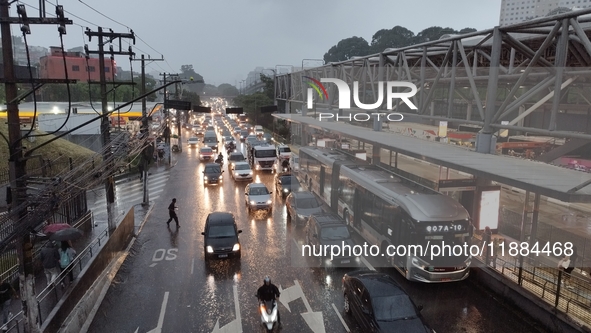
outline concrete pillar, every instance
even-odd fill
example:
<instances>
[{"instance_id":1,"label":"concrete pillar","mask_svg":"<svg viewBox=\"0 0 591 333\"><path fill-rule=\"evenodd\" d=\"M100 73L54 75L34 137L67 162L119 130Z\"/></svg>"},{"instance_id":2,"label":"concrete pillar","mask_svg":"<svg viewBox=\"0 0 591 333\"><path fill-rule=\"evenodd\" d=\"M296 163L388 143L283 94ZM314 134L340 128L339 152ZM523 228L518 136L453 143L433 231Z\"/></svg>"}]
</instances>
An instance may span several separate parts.
<instances>
[{"instance_id":1,"label":"concrete pillar","mask_svg":"<svg viewBox=\"0 0 591 333\"><path fill-rule=\"evenodd\" d=\"M471 120L472 112L473 105L471 103L467 105L467 115L466 119L469 120Z\"/></svg>"}]
</instances>

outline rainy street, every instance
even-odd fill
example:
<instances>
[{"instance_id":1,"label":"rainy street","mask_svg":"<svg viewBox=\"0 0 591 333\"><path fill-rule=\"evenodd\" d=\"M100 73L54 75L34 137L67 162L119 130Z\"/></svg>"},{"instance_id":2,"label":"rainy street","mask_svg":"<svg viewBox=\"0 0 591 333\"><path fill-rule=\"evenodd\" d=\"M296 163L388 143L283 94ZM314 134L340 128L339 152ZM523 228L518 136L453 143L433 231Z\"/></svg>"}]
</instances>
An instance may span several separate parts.
<instances>
[{"instance_id":1,"label":"rainy street","mask_svg":"<svg viewBox=\"0 0 591 333\"><path fill-rule=\"evenodd\" d=\"M298 254L304 239L302 227L295 227L288 221L284 200L275 193L273 173L255 173L255 180L264 183L273 193L273 209L270 216L258 212L249 216L245 207L244 190L246 182L233 182L224 163L223 185L204 187L202 180L204 163L199 161L198 149L185 147L171 173L168 184L155 202L155 206L101 304L89 329L92 333L115 332L261 332L256 293L266 274L283 291L279 307L284 332L360 332L353 319L344 313L341 281L344 274L356 268L325 269L308 265ZM469 281L445 284L428 284L408 282L393 268L378 268L384 265L376 258L367 258L359 263L359 268L366 269L374 267L393 276L408 292L416 304L425 306L422 313L430 326L438 332L544 332L541 328L527 322L524 315ZM218 260L206 265L204 258L203 232L206 216L213 211L228 211L235 215L240 234L242 258L234 260ZM177 201L180 230L172 222L169 229L166 224L168 217L167 208L173 196Z\"/></svg>"}]
</instances>

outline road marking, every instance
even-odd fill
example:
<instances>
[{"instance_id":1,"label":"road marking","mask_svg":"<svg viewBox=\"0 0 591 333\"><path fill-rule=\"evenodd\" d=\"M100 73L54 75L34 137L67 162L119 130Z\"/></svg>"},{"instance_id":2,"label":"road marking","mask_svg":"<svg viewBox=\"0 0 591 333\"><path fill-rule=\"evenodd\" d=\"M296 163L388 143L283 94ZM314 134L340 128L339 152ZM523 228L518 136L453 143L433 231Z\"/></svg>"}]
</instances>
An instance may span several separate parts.
<instances>
[{"instance_id":1,"label":"road marking","mask_svg":"<svg viewBox=\"0 0 591 333\"><path fill-rule=\"evenodd\" d=\"M304 294L300 284L299 284L298 280L294 280L294 282L300 290L302 295L301 297L303 301L306 308L307 312L312 312L311 306L310 305Z\"/></svg>"},{"instance_id":2,"label":"road marking","mask_svg":"<svg viewBox=\"0 0 591 333\"><path fill-rule=\"evenodd\" d=\"M348 326L345 322L340 313L337 309L337 308L333 302L332 305L332 306L338 317L347 332L350 332L350 330Z\"/></svg>"},{"instance_id":3,"label":"road marking","mask_svg":"<svg viewBox=\"0 0 591 333\"><path fill-rule=\"evenodd\" d=\"M212 332L213 333L243 333L242 327L240 311L238 300L238 294L237 285L234 285L233 288L235 307L235 313L236 319L227 324L221 328L219 326L219 317L217 321Z\"/></svg>"},{"instance_id":4,"label":"road marking","mask_svg":"<svg viewBox=\"0 0 591 333\"><path fill-rule=\"evenodd\" d=\"M298 281L299 280L294 280L295 285L283 290L280 284L279 289L281 296L278 300L291 312L290 308L288 303L300 297L304 303L307 312L301 314L301 315L311 330L315 333L325 333L325 328L323 318L323 314L321 311L315 312L312 309Z\"/></svg>"},{"instance_id":5,"label":"road marking","mask_svg":"<svg viewBox=\"0 0 591 333\"><path fill-rule=\"evenodd\" d=\"M192 275L194 271L194 267L195 261L193 258L191 265L191 275Z\"/></svg>"},{"instance_id":6,"label":"road marking","mask_svg":"<svg viewBox=\"0 0 591 333\"><path fill-rule=\"evenodd\" d=\"M149 267L153 267L157 265L158 264L154 263L149 266Z\"/></svg>"},{"instance_id":7,"label":"road marking","mask_svg":"<svg viewBox=\"0 0 591 333\"><path fill-rule=\"evenodd\" d=\"M161 333L165 314L169 295L169 292L165 292L163 302L161 308L160 314L157 326L156 328L148 332L149 333ZM137 333L139 329L139 326L137 331L136 329Z\"/></svg>"},{"instance_id":8,"label":"road marking","mask_svg":"<svg viewBox=\"0 0 591 333\"><path fill-rule=\"evenodd\" d=\"M369 269L373 271L377 271L376 270L363 256L361 256L359 257L362 263Z\"/></svg>"}]
</instances>

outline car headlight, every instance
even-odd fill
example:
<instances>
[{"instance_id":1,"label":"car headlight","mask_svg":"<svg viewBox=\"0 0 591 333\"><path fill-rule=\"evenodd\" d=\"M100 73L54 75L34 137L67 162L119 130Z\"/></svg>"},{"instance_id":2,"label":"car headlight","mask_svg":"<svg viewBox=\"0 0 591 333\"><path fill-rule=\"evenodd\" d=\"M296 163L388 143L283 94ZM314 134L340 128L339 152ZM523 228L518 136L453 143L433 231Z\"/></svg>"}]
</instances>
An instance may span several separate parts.
<instances>
[{"instance_id":1,"label":"car headlight","mask_svg":"<svg viewBox=\"0 0 591 333\"><path fill-rule=\"evenodd\" d=\"M208 178L207 176L204 176L204 179L205 181L209 179Z\"/></svg>"},{"instance_id":2,"label":"car headlight","mask_svg":"<svg viewBox=\"0 0 591 333\"><path fill-rule=\"evenodd\" d=\"M250 172L249 170L249 174L252 175L253 173L252 169Z\"/></svg>"},{"instance_id":3,"label":"car headlight","mask_svg":"<svg viewBox=\"0 0 591 333\"><path fill-rule=\"evenodd\" d=\"M213 248L211 246L208 246L206 247L207 253L213 253Z\"/></svg>"},{"instance_id":4,"label":"car headlight","mask_svg":"<svg viewBox=\"0 0 591 333\"><path fill-rule=\"evenodd\" d=\"M199 158L203 158L203 155L202 154L198 155L201 157Z\"/></svg>"},{"instance_id":5,"label":"car headlight","mask_svg":"<svg viewBox=\"0 0 591 333\"><path fill-rule=\"evenodd\" d=\"M240 245L237 243L233 246L232 251L236 251L240 250Z\"/></svg>"},{"instance_id":6,"label":"car headlight","mask_svg":"<svg viewBox=\"0 0 591 333\"><path fill-rule=\"evenodd\" d=\"M267 199L267 204L271 204L272 202L273 201L269 199L268 201Z\"/></svg>"},{"instance_id":7,"label":"car headlight","mask_svg":"<svg viewBox=\"0 0 591 333\"><path fill-rule=\"evenodd\" d=\"M254 201L250 201L251 206L252 205L255 205L257 203Z\"/></svg>"},{"instance_id":8,"label":"car headlight","mask_svg":"<svg viewBox=\"0 0 591 333\"><path fill-rule=\"evenodd\" d=\"M285 188L282 190L286 193L289 191L287 190L289 189Z\"/></svg>"},{"instance_id":9,"label":"car headlight","mask_svg":"<svg viewBox=\"0 0 591 333\"><path fill-rule=\"evenodd\" d=\"M260 169L260 165L256 165L256 169L259 170Z\"/></svg>"},{"instance_id":10,"label":"car headlight","mask_svg":"<svg viewBox=\"0 0 591 333\"><path fill-rule=\"evenodd\" d=\"M235 172L234 175L237 176L240 174L237 172Z\"/></svg>"}]
</instances>

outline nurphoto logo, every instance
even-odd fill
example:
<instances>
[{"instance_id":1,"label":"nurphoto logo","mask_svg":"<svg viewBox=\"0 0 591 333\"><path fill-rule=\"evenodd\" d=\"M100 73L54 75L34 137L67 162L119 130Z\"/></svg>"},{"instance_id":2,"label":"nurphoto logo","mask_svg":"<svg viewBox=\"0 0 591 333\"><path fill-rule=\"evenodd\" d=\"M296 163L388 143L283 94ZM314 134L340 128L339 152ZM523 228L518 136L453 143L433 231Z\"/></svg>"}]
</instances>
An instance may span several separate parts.
<instances>
[{"instance_id":1,"label":"nurphoto logo","mask_svg":"<svg viewBox=\"0 0 591 333\"><path fill-rule=\"evenodd\" d=\"M308 110L313 108L313 92L315 90L321 100L329 98L327 91L323 83L333 83L337 86L339 103L339 109L343 110L350 109L351 93L350 87L343 80L332 78L321 78L320 81L311 77L305 76L303 77L308 80L307 84L312 88L308 88L307 101ZM400 81L386 81L386 94L387 110L393 110L393 100L399 98L412 110L419 109L408 99L417 93L417 86L410 82ZM384 98L384 81L378 81L378 98L376 102L372 104L363 104L359 99L359 82L353 81L353 101L358 108L364 110L375 110L383 104ZM381 113L375 113L379 120L380 115L386 115L387 119L391 121L402 121L404 117L399 113L391 113L387 114ZM367 121L371 119L370 114L363 113L359 113L352 116L357 121ZM318 119L327 118L334 118L335 114L329 113L321 113ZM409 92L394 92L393 88L410 88ZM341 116L340 118L346 118L351 122L351 114L347 117ZM335 117L339 120L339 116Z\"/></svg>"}]
</instances>

